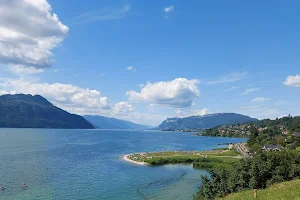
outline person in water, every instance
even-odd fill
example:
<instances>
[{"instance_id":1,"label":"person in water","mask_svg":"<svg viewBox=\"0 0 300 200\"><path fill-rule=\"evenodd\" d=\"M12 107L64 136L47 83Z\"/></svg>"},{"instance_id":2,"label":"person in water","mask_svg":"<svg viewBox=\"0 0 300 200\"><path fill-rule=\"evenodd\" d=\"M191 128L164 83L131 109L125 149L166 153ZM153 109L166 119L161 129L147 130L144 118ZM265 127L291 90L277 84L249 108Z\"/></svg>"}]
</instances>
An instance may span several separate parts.
<instances>
[{"instance_id":1,"label":"person in water","mask_svg":"<svg viewBox=\"0 0 300 200\"><path fill-rule=\"evenodd\" d=\"M24 190L25 189L27 188L27 184L24 183L23 186Z\"/></svg>"},{"instance_id":2,"label":"person in water","mask_svg":"<svg viewBox=\"0 0 300 200\"><path fill-rule=\"evenodd\" d=\"M1 190L5 190L6 188L2 186L1 185Z\"/></svg>"}]
</instances>

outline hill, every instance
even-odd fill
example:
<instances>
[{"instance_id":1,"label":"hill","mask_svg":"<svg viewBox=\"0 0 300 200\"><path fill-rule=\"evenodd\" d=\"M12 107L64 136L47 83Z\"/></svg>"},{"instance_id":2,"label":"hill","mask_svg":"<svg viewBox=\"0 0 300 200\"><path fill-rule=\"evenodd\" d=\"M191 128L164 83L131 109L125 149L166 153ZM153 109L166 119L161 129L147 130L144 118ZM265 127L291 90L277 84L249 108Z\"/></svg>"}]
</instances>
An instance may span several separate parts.
<instances>
[{"instance_id":1,"label":"hill","mask_svg":"<svg viewBox=\"0 0 300 200\"><path fill-rule=\"evenodd\" d=\"M95 128L104 129L130 129L141 130L150 129L150 127L142 125L137 124L132 122L118 119L114 118L110 118L102 116L96 116L86 115L83 117L95 126Z\"/></svg>"},{"instance_id":2,"label":"hill","mask_svg":"<svg viewBox=\"0 0 300 200\"><path fill-rule=\"evenodd\" d=\"M300 117L298 116L293 117L289 116L275 119L274 120L266 119L254 122L242 124L228 125L220 126L205 130L198 135L207 136L234 137L245 137L249 138L248 143L248 148L250 148L250 152L257 152L261 151L262 147L266 144L280 145L289 149L295 149L300 147Z\"/></svg>"},{"instance_id":3,"label":"hill","mask_svg":"<svg viewBox=\"0 0 300 200\"><path fill-rule=\"evenodd\" d=\"M157 129L162 130L167 130L165 131L172 130L199 130L211 128L222 125L226 125L242 123L258 121L258 120L244 115L233 113L215 113L217 114L212 114L201 116L193 116L185 118L169 118L167 119L158 126Z\"/></svg>"},{"instance_id":4,"label":"hill","mask_svg":"<svg viewBox=\"0 0 300 200\"><path fill-rule=\"evenodd\" d=\"M67 128L78 129L90 129L94 128L92 124L79 115L71 114L55 106L40 95L34 95L36 96L21 94L17 94L15 95L4 95L0 96L0 127L13 128L62 128L69 129Z\"/></svg>"},{"instance_id":5,"label":"hill","mask_svg":"<svg viewBox=\"0 0 300 200\"><path fill-rule=\"evenodd\" d=\"M275 200L273 199L280 200L293 200L300 199L300 189L299 191L300 185L300 180L298 179L299 180L294 180L273 185L270 187L266 189L257 191L257 198L255 199L262 200ZM224 198L223 199L233 200L237 200L248 199L246 200L254 199L253 196L253 190L250 190L242 192L236 193L231 194Z\"/></svg>"},{"instance_id":6,"label":"hill","mask_svg":"<svg viewBox=\"0 0 300 200\"><path fill-rule=\"evenodd\" d=\"M259 130L259 132L270 133L270 136L281 135L287 135L291 133L300 132L300 118L299 116L293 117L290 116L286 117L278 118L273 120L269 119L265 119L253 122L249 122L242 124L226 125L220 126L205 130L202 134L203 135L209 136L234 137L248 137L250 134L249 130L252 126Z\"/></svg>"}]
</instances>

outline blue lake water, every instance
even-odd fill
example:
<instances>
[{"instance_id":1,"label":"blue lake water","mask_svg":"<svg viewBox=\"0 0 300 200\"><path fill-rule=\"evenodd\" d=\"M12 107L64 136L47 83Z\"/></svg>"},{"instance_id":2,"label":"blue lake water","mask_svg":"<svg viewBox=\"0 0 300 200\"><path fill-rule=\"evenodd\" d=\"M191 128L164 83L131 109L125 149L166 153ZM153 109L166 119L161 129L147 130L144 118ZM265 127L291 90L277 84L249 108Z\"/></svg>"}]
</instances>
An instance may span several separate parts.
<instances>
[{"instance_id":1,"label":"blue lake water","mask_svg":"<svg viewBox=\"0 0 300 200\"><path fill-rule=\"evenodd\" d=\"M200 176L208 173L204 170L193 169L191 165L169 165L157 167L141 166L122 160L122 155L137 152L148 152L168 150L207 150L215 148L221 143L239 142L245 140L237 138L218 138L193 136L189 133L175 132L141 131L99 130L67 130L45 129L0 129L0 184L8 189L0 192L0 199L8 200L13 199L19 200L50 199L70 200L79 199L96 200L100 199L117 200L128 199L132 200L149 199L192 199L192 195L197 192L200 185ZM23 182L29 186L25 191L22 187Z\"/></svg>"}]
</instances>

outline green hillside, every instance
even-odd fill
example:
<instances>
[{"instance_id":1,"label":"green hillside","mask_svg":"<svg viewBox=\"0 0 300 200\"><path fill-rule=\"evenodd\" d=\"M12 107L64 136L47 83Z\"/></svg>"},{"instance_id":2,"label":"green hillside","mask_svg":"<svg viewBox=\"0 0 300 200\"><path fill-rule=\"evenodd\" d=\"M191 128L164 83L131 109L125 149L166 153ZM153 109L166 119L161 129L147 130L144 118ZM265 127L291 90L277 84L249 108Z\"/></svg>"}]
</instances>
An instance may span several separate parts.
<instances>
[{"instance_id":1,"label":"green hillside","mask_svg":"<svg viewBox=\"0 0 300 200\"><path fill-rule=\"evenodd\" d=\"M211 128L222 125L228 125L242 123L255 122L259 120L244 115L233 113L213 113L215 114L210 114L202 116L192 116L184 118L169 118L162 122L157 128L157 129L165 131L173 131L177 130L184 131L192 131L201 130L209 128Z\"/></svg>"},{"instance_id":2,"label":"green hillside","mask_svg":"<svg viewBox=\"0 0 300 200\"><path fill-rule=\"evenodd\" d=\"M20 94L10 95L8 94L0 96L0 127L9 128L53 128L76 129L94 129L93 125L86 120L81 116L69 113L55 106L40 95L30 95Z\"/></svg>"},{"instance_id":3,"label":"green hillside","mask_svg":"<svg viewBox=\"0 0 300 200\"><path fill-rule=\"evenodd\" d=\"M278 184L272 185L272 186L264 190L258 190L257 193L257 200L300 200L300 180L294 180L292 181L285 182ZM232 200L248 200L255 199L253 196L253 190L248 190L250 191L247 191L236 193L231 194L226 197L221 199Z\"/></svg>"}]
</instances>

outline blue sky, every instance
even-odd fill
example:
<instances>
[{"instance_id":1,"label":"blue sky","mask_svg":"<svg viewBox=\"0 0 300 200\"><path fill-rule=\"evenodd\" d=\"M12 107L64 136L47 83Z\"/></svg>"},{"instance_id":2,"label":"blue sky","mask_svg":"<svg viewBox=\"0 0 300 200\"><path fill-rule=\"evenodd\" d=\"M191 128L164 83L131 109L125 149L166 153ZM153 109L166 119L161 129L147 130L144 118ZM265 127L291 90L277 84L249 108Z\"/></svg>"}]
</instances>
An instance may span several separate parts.
<instances>
[{"instance_id":1,"label":"blue sky","mask_svg":"<svg viewBox=\"0 0 300 200\"><path fill-rule=\"evenodd\" d=\"M37 0L29 3L24 0L11 0L17 4L13 11L11 2L0 3L2 10L8 10L0 15L0 94L11 93L20 93L41 94L55 104L73 113L102 115L131 120L143 124L157 125L167 117L180 117L218 112L235 112L259 118L274 118L289 114L300 115L299 103L300 99L300 40L299 11L300 3L296 1L215 1L156 1L151 3L146 1L124 1L72 0L68 1L54 0ZM31 26L27 26L20 28L23 24Z\"/></svg>"}]
</instances>

